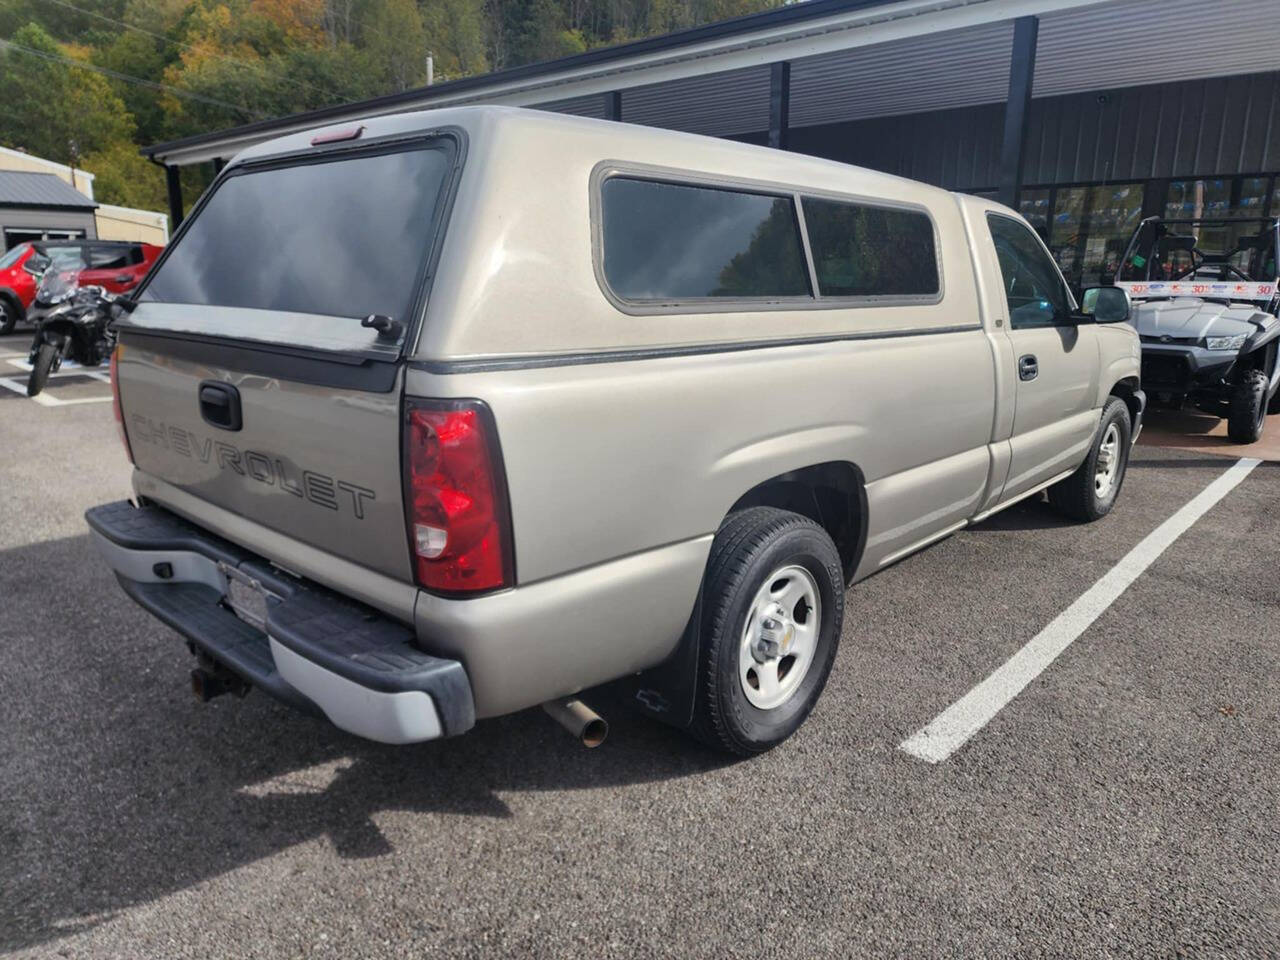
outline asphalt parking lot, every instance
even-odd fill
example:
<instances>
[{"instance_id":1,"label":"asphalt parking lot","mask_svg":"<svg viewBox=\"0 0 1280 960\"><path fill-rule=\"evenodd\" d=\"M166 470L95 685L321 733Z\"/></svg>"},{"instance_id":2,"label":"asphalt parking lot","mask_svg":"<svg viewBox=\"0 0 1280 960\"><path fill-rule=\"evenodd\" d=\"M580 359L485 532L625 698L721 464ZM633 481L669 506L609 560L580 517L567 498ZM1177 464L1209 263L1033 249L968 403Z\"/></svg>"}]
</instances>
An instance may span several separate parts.
<instances>
[{"instance_id":1,"label":"asphalt parking lot","mask_svg":"<svg viewBox=\"0 0 1280 960\"><path fill-rule=\"evenodd\" d=\"M199 705L187 689L188 656L178 637L129 602L91 551L81 515L88 505L128 495L128 474L103 381L76 372L50 387L51 403L36 403L0 384L0 586L0 951L29 957L732 956L1276 956L1280 940L1280 463L1263 462L1181 535L1020 694L945 761L928 764L899 745L1010 658L1166 520L1230 468L1239 451L1171 448L1161 421L1135 453L1117 511L1096 526L1065 524L1039 502L1019 505L853 588L836 669L813 717L786 746L749 762L730 762L659 725L604 702L612 732L602 749L585 751L538 710L486 723L459 739L396 749L363 742L256 695ZM0 360L26 348L21 336L0 339Z\"/></svg>"}]
</instances>

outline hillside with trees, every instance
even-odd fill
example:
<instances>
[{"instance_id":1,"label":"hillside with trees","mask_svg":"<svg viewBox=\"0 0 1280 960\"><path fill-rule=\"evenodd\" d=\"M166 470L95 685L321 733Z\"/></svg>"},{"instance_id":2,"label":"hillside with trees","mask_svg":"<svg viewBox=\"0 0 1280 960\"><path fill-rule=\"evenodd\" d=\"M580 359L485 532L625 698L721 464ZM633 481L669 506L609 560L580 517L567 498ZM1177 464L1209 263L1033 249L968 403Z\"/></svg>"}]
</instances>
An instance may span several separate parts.
<instances>
[{"instance_id":1,"label":"hillside with trees","mask_svg":"<svg viewBox=\"0 0 1280 960\"><path fill-rule=\"evenodd\" d=\"M137 153L139 146L310 109L424 86L430 56L436 83L561 56L762 10L779 0L0 0L0 144L96 172L95 195L102 202L165 210L163 173ZM191 198L203 187L209 172L195 168L183 171Z\"/></svg>"}]
</instances>

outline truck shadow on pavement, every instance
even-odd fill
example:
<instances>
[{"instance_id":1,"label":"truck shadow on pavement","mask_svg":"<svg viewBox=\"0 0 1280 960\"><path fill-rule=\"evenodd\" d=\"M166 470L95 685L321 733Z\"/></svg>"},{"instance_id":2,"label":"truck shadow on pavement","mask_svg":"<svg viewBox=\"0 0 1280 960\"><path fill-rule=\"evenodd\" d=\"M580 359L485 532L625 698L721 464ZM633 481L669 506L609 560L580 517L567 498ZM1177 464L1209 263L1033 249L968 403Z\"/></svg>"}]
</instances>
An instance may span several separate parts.
<instances>
[{"instance_id":1,"label":"truck shadow on pavement","mask_svg":"<svg viewBox=\"0 0 1280 960\"><path fill-rule=\"evenodd\" d=\"M30 947L98 925L123 909L173 893L307 841L327 837L340 858L380 857L395 852L372 817L389 810L474 817L512 817L500 794L511 791L569 790L671 779L706 772L727 761L674 731L617 706L606 713L613 726L607 747L588 752L538 709L482 723L462 738L404 747L383 746L346 735L326 723L297 714L256 692L240 702L227 696L205 706L194 701L186 684L191 660L179 637L128 602L83 535L0 552L0 582L7 584L8 615L0 624L0 772L0 951ZM437 817L423 816L422 830L446 830Z\"/></svg>"}]
</instances>

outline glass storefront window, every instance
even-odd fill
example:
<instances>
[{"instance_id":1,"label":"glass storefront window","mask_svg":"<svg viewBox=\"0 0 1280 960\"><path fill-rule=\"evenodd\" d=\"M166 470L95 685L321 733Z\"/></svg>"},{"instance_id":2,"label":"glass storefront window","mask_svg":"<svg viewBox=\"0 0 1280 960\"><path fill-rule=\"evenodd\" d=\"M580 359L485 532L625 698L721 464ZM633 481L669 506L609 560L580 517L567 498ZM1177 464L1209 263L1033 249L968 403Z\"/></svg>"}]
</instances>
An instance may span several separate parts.
<instances>
[{"instance_id":1,"label":"glass storefront window","mask_svg":"<svg viewBox=\"0 0 1280 960\"><path fill-rule=\"evenodd\" d=\"M1164 216L1169 219L1264 216L1269 177L1245 177L1171 181L1166 199ZM1258 223L1241 223L1219 226L1205 225L1199 226L1198 245L1206 249L1229 250L1235 246L1240 237L1257 232ZM1242 252L1231 260L1234 266L1245 269L1248 253Z\"/></svg>"},{"instance_id":2,"label":"glass storefront window","mask_svg":"<svg viewBox=\"0 0 1280 960\"><path fill-rule=\"evenodd\" d=\"M1269 177L1247 177L1239 180L1237 196L1233 197L1234 178L1170 181L1164 213L1165 218L1203 218L1263 215Z\"/></svg>"},{"instance_id":3,"label":"glass storefront window","mask_svg":"<svg viewBox=\"0 0 1280 960\"><path fill-rule=\"evenodd\" d=\"M1057 189L1050 231L1049 247L1061 270L1072 285L1078 285L1081 238L1081 232L1088 187L1065 187Z\"/></svg>"},{"instance_id":4,"label":"glass storefront window","mask_svg":"<svg viewBox=\"0 0 1280 960\"><path fill-rule=\"evenodd\" d=\"M1145 189L1142 184L1117 184L1090 188L1088 203L1088 219L1082 245L1082 269L1078 283L1083 286L1109 282L1114 278L1126 246L1140 220Z\"/></svg>"},{"instance_id":5,"label":"glass storefront window","mask_svg":"<svg viewBox=\"0 0 1280 960\"><path fill-rule=\"evenodd\" d=\"M1049 234L1049 219L1051 192L1049 188L1023 190L1019 202L1019 211L1041 237L1047 241Z\"/></svg>"},{"instance_id":6,"label":"glass storefront window","mask_svg":"<svg viewBox=\"0 0 1280 960\"><path fill-rule=\"evenodd\" d=\"M1114 276L1125 249L1143 215L1145 182L1096 185L1024 188L1018 209L1041 235L1072 288L1107 282ZM1170 180L1163 204L1163 216L1168 219L1266 216L1267 194L1272 188L1272 176ZM1206 248L1233 250L1241 236L1258 232L1259 220L1224 226L1199 226L1199 243ZM1270 215L1280 217L1280 181L1272 192ZM1159 196L1154 198L1156 209L1161 209Z\"/></svg>"}]
</instances>

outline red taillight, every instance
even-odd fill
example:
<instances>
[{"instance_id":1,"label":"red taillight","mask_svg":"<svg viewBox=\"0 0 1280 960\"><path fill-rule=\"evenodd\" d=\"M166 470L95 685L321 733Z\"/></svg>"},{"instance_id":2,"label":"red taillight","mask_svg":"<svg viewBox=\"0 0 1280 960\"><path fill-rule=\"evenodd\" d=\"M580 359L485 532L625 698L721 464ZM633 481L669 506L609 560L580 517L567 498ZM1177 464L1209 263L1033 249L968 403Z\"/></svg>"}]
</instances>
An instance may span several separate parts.
<instances>
[{"instance_id":1,"label":"red taillight","mask_svg":"<svg viewBox=\"0 0 1280 960\"><path fill-rule=\"evenodd\" d=\"M118 432L130 463L135 463L124 424L120 394L118 368L118 357L123 347L117 345L111 354L109 368L112 392L113 412Z\"/></svg>"},{"instance_id":2,"label":"red taillight","mask_svg":"<svg viewBox=\"0 0 1280 960\"><path fill-rule=\"evenodd\" d=\"M475 401L431 402L410 400L406 402L405 446L406 508L410 545L419 584L428 589L452 593L494 590L512 585L511 538L507 503L496 438L487 407Z\"/></svg>"}]
</instances>

